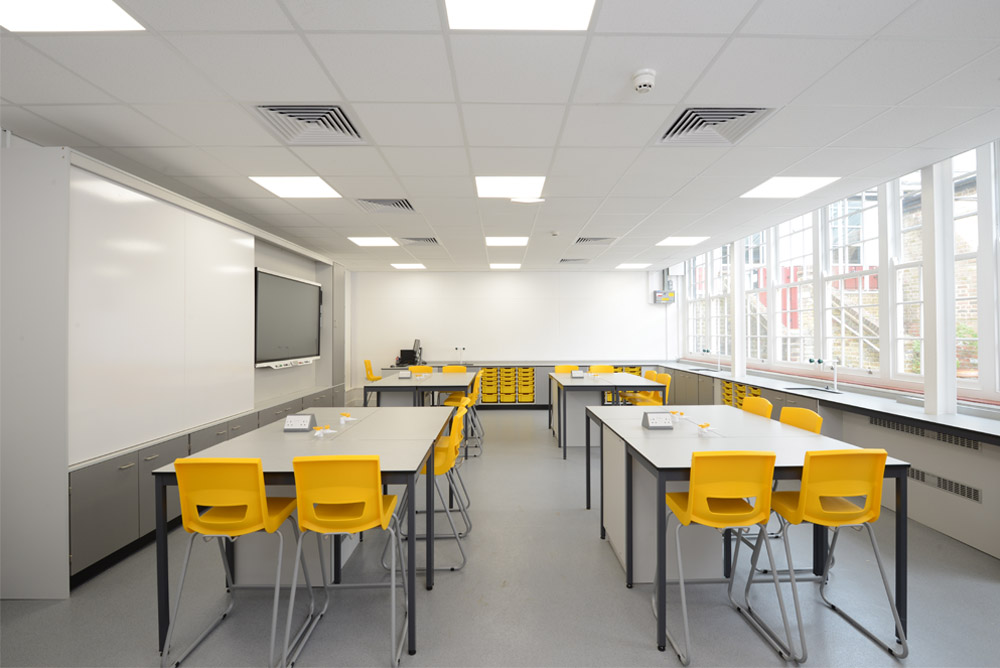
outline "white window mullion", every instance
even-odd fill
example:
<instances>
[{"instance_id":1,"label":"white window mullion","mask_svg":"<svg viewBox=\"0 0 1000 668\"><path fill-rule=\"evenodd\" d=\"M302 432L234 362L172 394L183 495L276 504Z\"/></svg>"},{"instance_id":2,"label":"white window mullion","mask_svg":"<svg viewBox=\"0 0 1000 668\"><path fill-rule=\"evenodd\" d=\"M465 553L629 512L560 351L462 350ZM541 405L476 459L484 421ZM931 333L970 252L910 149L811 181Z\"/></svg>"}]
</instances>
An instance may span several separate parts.
<instances>
[{"instance_id":1,"label":"white window mullion","mask_svg":"<svg viewBox=\"0 0 1000 668\"><path fill-rule=\"evenodd\" d=\"M827 294L824 280L829 268L829 261L824 250L827 246L825 233L826 223L826 208L822 207L812 213L813 245L813 274L812 278L813 296L813 312L814 324L813 349L819 358L827 358L831 357L824 344L827 335L825 317L825 309Z\"/></svg>"},{"instance_id":2,"label":"white window mullion","mask_svg":"<svg viewBox=\"0 0 1000 668\"><path fill-rule=\"evenodd\" d=\"M744 239L738 239L732 243L733 250L730 262L730 310L732 339L731 344L731 373L737 376L744 376L746 372L747 353L746 348L746 309L745 274L745 244Z\"/></svg>"},{"instance_id":3,"label":"white window mullion","mask_svg":"<svg viewBox=\"0 0 1000 668\"><path fill-rule=\"evenodd\" d=\"M895 281L895 274L890 258L897 253L892 241L894 237L889 230L898 230L898 224L890 226L890 210L895 208L898 201L898 193L895 188L882 184L878 189L878 219L879 237L887 242L879 245L878 286L883 287L888 286L889 299L879 299L879 345L882 352L880 356L880 378L884 381L890 379L896 367L896 350L892 343L895 332L895 311L896 306Z\"/></svg>"},{"instance_id":4,"label":"white window mullion","mask_svg":"<svg viewBox=\"0 0 1000 668\"><path fill-rule=\"evenodd\" d=\"M979 228L978 279L979 318L978 349L981 387L996 398L1000 395L1000 372L998 368L997 349L1000 345L1000 309L988 306L1000 304L1000 235L997 206L1000 201L1000 195L997 191L998 147L1000 141L980 147L977 152L977 176Z\"/></svg>"},{"instance_id":5,"label":"white window mullion","mask_svg":"<svg viewBox=\"0 0 1000 668\"><path fill-rule=\"evenodd\" d=\"M921 169L922 193L922 228L924 256L924 342L925 412L930 415L953 414L957 411L957 382L954 366L955 341L954 276L954 236L952 224L952 195L951 162L947 161Z\"/></svg>"}]
</instances>

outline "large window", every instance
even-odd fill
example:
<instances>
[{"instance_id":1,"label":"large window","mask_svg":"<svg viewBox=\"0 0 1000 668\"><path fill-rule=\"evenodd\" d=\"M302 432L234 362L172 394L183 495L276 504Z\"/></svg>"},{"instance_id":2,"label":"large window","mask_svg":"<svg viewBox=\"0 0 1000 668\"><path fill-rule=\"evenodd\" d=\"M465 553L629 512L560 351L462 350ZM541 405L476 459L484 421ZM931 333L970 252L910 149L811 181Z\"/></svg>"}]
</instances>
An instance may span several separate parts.
<instances>
[{"instance_id":1,"label":"large window","mask_svg":"<svg viewBox=\"0 0 1000 668\"><path fill-rule=\"evenodd\" d=\"M798 363L804 363L815 356L815 331L813 265L813 214L808 214L780 224L775 228L777 255L775 322L776 361Z\"/></svg>"},{"instance_id":2,"label":"large window","mask_svg":"<svg viewBox=\"0 0 1000 668\"><path fill-rule=\"evenodd\" d=\"M826 206L826 241L828 268L825 274L826 301L824 314L826 358L851 370L876 371L880 368L879 334L880 330L878 274L879 252L878 189L870 189Z\"/></svg>"},{"instance_id":3,"label":"large window","mask_svg":"<svg viewBox=\"0 0 1000 668\"><path fill-rule=\"evenodd\" d=\"M687 310L686 316L687 330L687 351L696 354L702 354L708 351L710 346L709 334L708 299L708 254L703 254L688 260L686 264L687 288L686 292Z\"/></svg>"},{"instance_id":4,"label":"large window","mask_svg":"<svg viewBox=\"0 0 1000 668\"><path fill-rule=\"evenodd\" d=\"M902 177L898 180L898 195L895 215L897 226L894 269L895 277L895 366L897 373L919 375L923 373L923 307L922 274L923 268L921 172L917 171Z\"/></svg>"},{"instance_id":5,"label":"large window","mask_svg":"<svg viewBox=\"0 0 1000 668\"><path fill-rule=\"evenodd\" d=\"M978 252L979 248L977 174L976 150L972 150L952 158L953 208L955 264L956 373L959 378L978 379L979 373L978 330Z\"/></svg>"},{"instance_id":6,"label":"large window","mask_svg":"<svg viewBox=\"0 0 1000 668\"><path fill-rule=\"evenodd\" d=\"M744 284L745 289L746 347L746 355L748 359L762 362L768 359L768 254L767 237L770 231L762 231L747 237L744 242L744 267L745 271Z\"/></svg>"},{"instance_id":7,"label":"large window","mask_svg":"<svg viewBox=\"0 0 1000 668\"><path fill-rule=\"evenodd\" d=\"M731 274L731 245L725 245L711 252L711 267L712 279L710 285L710 333L711 339L709 347L712 354L726 357L731 355L732 333L732 321L730 303L732 297Z\"/></svg>"}]
</instances>

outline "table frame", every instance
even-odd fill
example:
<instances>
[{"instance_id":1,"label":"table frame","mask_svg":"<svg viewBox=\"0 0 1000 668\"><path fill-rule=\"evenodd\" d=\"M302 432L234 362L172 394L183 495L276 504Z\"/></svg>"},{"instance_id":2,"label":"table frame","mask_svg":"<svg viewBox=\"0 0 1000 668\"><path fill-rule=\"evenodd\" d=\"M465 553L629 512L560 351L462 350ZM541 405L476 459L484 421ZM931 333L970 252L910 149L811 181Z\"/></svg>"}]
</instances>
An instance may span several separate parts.
<instances>
[{"instance_id":1,"label":"table frame","mask_svg":"<svg viewBox=\"0 0 1000 668\"><path fill-rule=\"evenodd\" d=\"M413 392L413 406L423 406L423 395L427 392L463 392L470 395L475 378L475 373L470 372L460 373L451 373L435 372L430 374L431 378L398 379L398 375L390 378L395 378L397 382L412 380L412 383L406 383L402 385L378 385L383 379L371 382L363 386L363 406L368 407L368 393L376 393L376 406L381 407L381 392ZM458 382L459 378L463 379L469 375L473 376L466 382ZM439 376L455 376L455 379L445 378L435 378Z\"/></svg>"}]
</instances>

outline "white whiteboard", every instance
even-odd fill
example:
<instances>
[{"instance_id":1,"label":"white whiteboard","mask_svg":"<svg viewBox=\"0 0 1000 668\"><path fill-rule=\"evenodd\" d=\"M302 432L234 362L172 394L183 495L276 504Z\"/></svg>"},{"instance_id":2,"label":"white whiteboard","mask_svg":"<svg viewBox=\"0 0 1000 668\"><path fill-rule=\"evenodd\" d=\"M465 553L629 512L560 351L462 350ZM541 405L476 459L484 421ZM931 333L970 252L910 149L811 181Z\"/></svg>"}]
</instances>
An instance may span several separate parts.
<instances>
[{"instance_id":1,"label":"white whiteboard","mask_svg":"<svg viewBox=\"0 0 1000 668\"><path fill-rule=\"evenodd\" d=\"M253 291L254 237L168 203L137 192L75 167L71 171L69 269L69 464L73 464L253 408Z\"/></svg>"},{"instance_id":2,"label":"white whiteboard","mask_svg":"<svg viewBox=\"0 0 1000 668\"><path fill-rule=\"evenodd\" d=\"M421 339L425 360L457 360L455 346L465 346L464 361L573 360L657 360L666 357L666 314L664 306L651 304L651 293L646 272L529 272L493 273L486 272L410 273L359 272L352 275L352 363L371 358L377 367L392 362L401 349L409 348L415 338Z\"/></svg>"}]
</instances>

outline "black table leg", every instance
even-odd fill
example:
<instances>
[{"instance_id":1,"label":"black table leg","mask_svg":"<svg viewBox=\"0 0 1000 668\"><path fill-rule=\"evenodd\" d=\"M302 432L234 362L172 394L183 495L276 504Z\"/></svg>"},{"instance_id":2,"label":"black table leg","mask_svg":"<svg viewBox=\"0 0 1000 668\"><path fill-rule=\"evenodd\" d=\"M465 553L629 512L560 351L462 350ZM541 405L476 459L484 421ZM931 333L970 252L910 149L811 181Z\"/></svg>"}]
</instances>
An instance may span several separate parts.
<instances>
[{"instance_id":1,"label":"black table leg","mask_svg":"<svg viewBox=\"0 0 1000 668\"><path fill-rule=\"evenodd\" d=\"M408 578L406 595L408 600L408 653L413 656L416 652L416 613L415 609L416 595L416 540L415 481L416 473L408 476L406 481L407 497L411 500L407 505L407 560ZM429 469L432 476L434 469Z\"/></svg>"},{"instance_id":2,"label":"black table leg","mask_svg":"<svg viewBox=\"0 0 1000 668\"><path fill-rule=\"evenodd\" d=\"M603 422L599 426L599 435L598 446L599 460L601 463L600 490L599 489L601 508L600 517L601 539L605 539L606 535L605 526L603 521L604 517L603 506L603 484L604 480L603 463Z\"/></svg>"},{"instance_id":3,"label":"black table leg","mask_svg":"<svg viewBox=\"0 0 1000 668\"><path fill-rule=\"evenodd\" d=\"M907 565L908 561L907 548L907 519L908 515L907 504L907 474L904 470L902 475L896 476L896 501L895 548L896 552L895 575L895 585L896 605L903 631L907 634Z\"/></svg>"},{"instance_id":4,"label":"black table leg","mask_svg":"<svg viewBox=\"0 0 1000 668\"><path fill-rule=\"evenodd\" d=\"M626 583L627 588L632 588L633 584L633 502L632 496L633 492L632 486L633 482L632 477L632 456L626 446L625 453L625 521Z\"/></svg>"},{"instance_id":5,"label":"black table leg","mask_svg":"<svg viewBox=\"0 0 1000 668\"><path fill-rule=\"evenodd\" d=\"M666 644L666 606L665 602L666 580L666 529L667 519L665 497L665 478L663 472L659 471L657 475L656 491L657 523L657 562L656 566L657 612L657 646L660 651L664 651Z\"/></svg>"},{"instance_id":6,"label":"black table leg","mask_svg":"<svg viewBox=\"0 0 1000 668\"><path fill-rule=\"evenodd\" d=\"M434 587L434 542L435 530L434 526L435 514L434 481L435 460L434 448L432 447L426 464L426 494L425 505L427 518L426 523L426 532L427 536L426 545L426 588L429 592Z\"/></svg>"},{"instance_id":7,"label":"black table leg","mask_svg":"<svg viewBox=\"0 0 1000 668\"><path fill-rule=\"evenodd\" d=\"M591 444L590 427L591 421L588 415L585 414L585 427L586 467L586 509L591 509Z\"/></svg>"},{"instance_id":8,"label":"black table leg","mask_svg":"<svg viewBox=\"0 0 1000 668\"><path fill-rule=\"evenodd\" d=\"M566 393L565 388L560 388L560 395L559 407L560 413L560 441L562 442L563 456L564 461L567 457L567 447L566 418L567 414L566 397Z\"/></svg>"},{"instance_id":9,"label":"black table leg","mask_svg":"<svg viewBox=\"0 0 1000 668\"><path fill-rule=\"evenodd\" d=\"M156 546L157 590L158 618L158 649L163 651L170 620L169 599L169 578L167 534L166 483L165 476L156 474L155 479Z\"/></svg>"}]
</instances>

